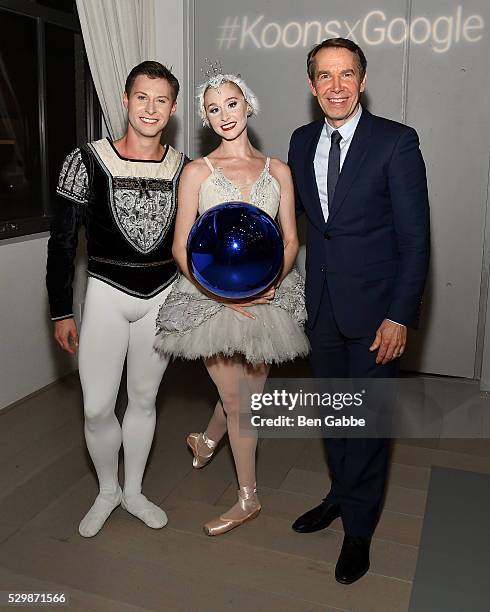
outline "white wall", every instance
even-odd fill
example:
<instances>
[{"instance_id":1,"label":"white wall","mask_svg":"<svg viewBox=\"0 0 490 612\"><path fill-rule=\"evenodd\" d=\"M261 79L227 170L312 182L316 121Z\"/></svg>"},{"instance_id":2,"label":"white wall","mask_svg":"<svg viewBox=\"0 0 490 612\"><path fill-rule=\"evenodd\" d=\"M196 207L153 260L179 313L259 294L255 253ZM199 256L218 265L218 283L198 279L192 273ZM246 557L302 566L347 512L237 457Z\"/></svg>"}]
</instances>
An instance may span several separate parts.
<instances>
[{"instance_id":1,"label":"white wall","mask_svg":"<svg viewBox=\"0 0 490 612\"><path fill-rule=\"evenodd\" d=\"M76 368L76 360L61 352L52 340L52 325L50 321L45 286L45 270L47 234L38 235L0 242L0 409L43 387ZM185 99L186 93L192 103L192 92L186 92L185 67L187 52L184 47L186 4L188 0L155 0L156 59L171 67L181 84L177 113L168 127L165 140L181 151L185 148ZM482 370L483 388L490 388L490 307L487 311L487 326L482 325L480 331L485 334ZM79 257L75 287L75 312L79 314L85 286L85 274L82 251Z\"/></svg>"},{"instance_id":2,"label":"white wall","mask_svg":"<svg viewBox=\"0 0 490 612\"><path fill-rule=\"evenodd\" d=\"M52 339L52 325L49 315L45 281L47 233L32 236L0 241L0 409L53 382L77 367L76 360L60 350ZM171 67L184 89L184 55L183 46L184 0L155 0L156 59ZM165 140L181 151L184 147L184 96L179 96L178 110L169 127ZM83 241L79 249L74 304L75 313L79 316L85 290L85 271Z\"/></svg>"},{"instance_id":3,"label":"white wall","mask_svg":"<svg viewBox=\"0 0 490 612\"><path fill-rule=\"evenodd\" d=\"M56 346L52 336L52 325L49 314L45 282L47 233L0 242L0 409L45 386L76 368L76 360L65 354ZM83 270L76 296L83 292Z\"/></svg>"},{"instance_id":4,"label":"white wall","mask_svg":"<svg viewBox=\"0 0 490 612\"><path fill-rule=\"evenodd\" d=\"M184 81L184 44L183 40L184 16L184 0L155 0L155 29L156 59L170 68L179 81L181 88L178 100L177 111L168 126L163 139L180 151L184 151L184 97L186 85Z\"/></svg>"},{"instance_id":5,"label":"white wall","mask_svg":"<svg viewBox=\"0 0 490 612\"><path fill-rule=\"evenodd\" d=\"M482 362L487 381L490 377L490 346L482 344L484 325L487 320L487 339L490 343L490 310L484 311L489 260L485 252L485 217L490 227L489 189L490 87L488 79L482 82L480 75L488 72L490 9L489 0L451 0L428 2L420 0L344 0L296 2L252 0L195 0L193 50L195 68L191 79L201 83L200 64L207 57L220 60L225 70L240 72L256 93L261 103L261 113L250 122L250 133L257 146L268 153L285 159L290 135L294 128L318 117L318 107L306 85L305 62L308 49L324 36L345 35L357 41L365 51L368 63L367 90L362 102L375 114L407 123L417 129L428 172L431 213L432 254L420 330L410 335L402 365L406 369L449 376L478 378ZM192 145L197 155L208 152L213 144L197 123ZM456 33L451 24L459 23L478 24L478 36ZM477 89L480 95L464 119L461 112L468 92ZM447 38L442 43L440 26L448 25ZM419 29L422 24L431 28L423 40ZM488 229L486 238L487 252L490 244ZM412 26L403 26L408 16Z\"/></svg>"}]
</instances>

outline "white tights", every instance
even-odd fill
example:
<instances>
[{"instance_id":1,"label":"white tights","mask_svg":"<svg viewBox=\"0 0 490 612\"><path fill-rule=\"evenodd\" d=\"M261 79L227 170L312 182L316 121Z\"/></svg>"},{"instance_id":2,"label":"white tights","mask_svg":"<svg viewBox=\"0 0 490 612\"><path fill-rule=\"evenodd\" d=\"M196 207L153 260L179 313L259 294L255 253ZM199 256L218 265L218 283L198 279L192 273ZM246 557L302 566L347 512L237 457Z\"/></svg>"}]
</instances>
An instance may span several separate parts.
<instances>
[{"instance_id":1,"label":"white tights","mask_svg":"<svg viewBox=\"0 0 490 612\"><path fill-rule=\"evenodd\" d=\"M98 532L110 514L119 504L153 528L163 527L167 521L165 513L141 494L142 479L153 438L156 420L155 398L168 360L160 357L153 349L156 319L159 308L170 290L170 286L149 300L131 296L91 276L88 282L79 349L79 369L84 401L86 443L98 476L100 491L94 504L79 526L80 535L91 537ZM125 358L127 357L127 382L128 404L121 427L114 413ZM118 454L122 442L124 452L124 491L120 488L118 480Z\"/></svg>"}]
</instances>

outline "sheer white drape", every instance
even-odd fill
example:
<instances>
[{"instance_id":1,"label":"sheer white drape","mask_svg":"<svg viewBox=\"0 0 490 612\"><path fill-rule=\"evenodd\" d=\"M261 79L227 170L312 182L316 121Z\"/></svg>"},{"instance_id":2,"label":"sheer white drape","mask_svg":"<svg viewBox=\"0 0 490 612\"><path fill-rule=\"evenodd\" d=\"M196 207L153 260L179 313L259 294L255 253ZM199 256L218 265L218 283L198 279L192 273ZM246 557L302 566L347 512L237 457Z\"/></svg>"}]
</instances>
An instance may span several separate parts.
<instances>
[{"instance_id":1,"label":"sheer white drape","mask_svg":"<svg viewBox=\"0 0 490 612\"><path fill-rule=\"evenodd\" d=\"M155 53L155 33L154 0L76 0L84 43L92 75L108 132L112 138L116 139L123 135L126 127L127 116L121 100L127 75L132 67L145 60L153 60Z\"/></svg>"}]
</instances>

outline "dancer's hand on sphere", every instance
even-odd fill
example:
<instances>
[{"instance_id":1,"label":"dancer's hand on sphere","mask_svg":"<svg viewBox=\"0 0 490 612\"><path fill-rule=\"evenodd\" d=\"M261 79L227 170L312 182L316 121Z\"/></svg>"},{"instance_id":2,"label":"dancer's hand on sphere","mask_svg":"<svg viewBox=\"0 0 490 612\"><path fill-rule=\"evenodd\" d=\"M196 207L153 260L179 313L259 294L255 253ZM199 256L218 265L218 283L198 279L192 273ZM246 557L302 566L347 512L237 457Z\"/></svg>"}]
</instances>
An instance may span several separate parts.
<instances>
[{"instance_id":1,"label":"dancer's hand on sphere","mask_svg":"<svg viewBox=\"0 0 490 612\"><path fill-rule=\"evenodd\" d=\"M246 302L240 302L240 305L245 306L250 306L260 304L266 304L273 300L275 296L276 287L272 286L260 294Z\"/></svg>"},{"instance_id":2,"label":"dancer's hand on sphere","mask_svg":"<svg viewBox=\"0 0 490 612\"><path fill-rule=\"evenodd\" d=\"M258 297L264 298L268 301L272 301L274 299L276 290L276 286L274 285L270 287Z\"/></svg>"},{"instance_id":3,"label":"dancer's hand on sphere","mask_svg":"<svg viewBox=\"0 0 490 612\"><path fill-rule=\"evenodd\" d=\"M252 306L260 304L268 304L274 298L276 289L274 285L261 294L254 298L246 302L234 303L225 303L225 307L226 306L240 313L247 317L255 320L256 317L245 309L244 307L248 306Z\"/></svg>"},{"instance_id":4,"label":"dancer's hand on sphere","mask_svg":"<svg viewBox=\"0 0 490 612\"><path fill-rule=\"evenodd\" d=\"M62 349L72 354L73 354L77 351L79 339L76 324L73 318L59 320L55 322L54 329L54 335L55 339Z\"/></svg>"}]
</instances>

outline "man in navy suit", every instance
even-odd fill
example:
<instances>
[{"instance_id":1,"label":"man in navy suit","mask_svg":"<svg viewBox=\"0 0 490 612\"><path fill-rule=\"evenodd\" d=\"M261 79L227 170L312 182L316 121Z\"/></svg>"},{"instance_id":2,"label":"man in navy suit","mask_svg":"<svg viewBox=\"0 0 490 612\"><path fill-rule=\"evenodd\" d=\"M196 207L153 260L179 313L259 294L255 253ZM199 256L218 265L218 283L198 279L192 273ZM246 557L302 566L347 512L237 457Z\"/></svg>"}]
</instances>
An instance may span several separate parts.
<instances>
[{"instance_id":1,"label":"man in navy suit","mask_svg":"<svg viewBox=\"0 0 490 612\"><path fill-rule=\"evenodd\" d=\"M426 174L417 134L412 128L371 114L359 102L366 85L366 59L358 45L347 39L336 38L323 41L309 52L307 62L309 85L326 118L298 128L293 134L290 142L289 161L295 183L298 212L306 212L308 223L306 278L307 330L311 345L310 362L314 378L389 378L397 376L400 356L404 353L408 327L416 327L429 261L429 213ZM325 439L332 485L323 502L297 519L292 528L303 533L325 528L337 517L342 517L345 535L342 548L336 567L336 580L349 585L368 571L370 542L378 517L385 486L390 441L388 439Z\"/></svg>"}]
</instances>

